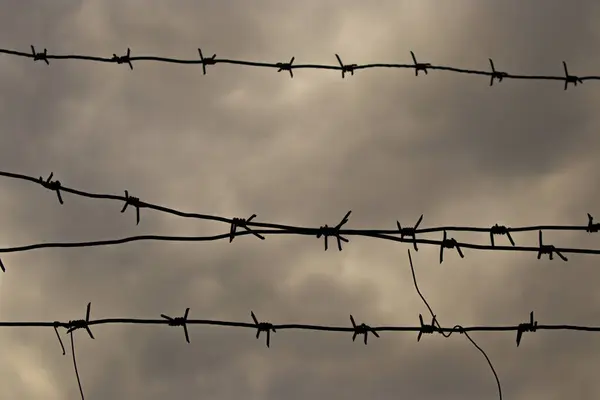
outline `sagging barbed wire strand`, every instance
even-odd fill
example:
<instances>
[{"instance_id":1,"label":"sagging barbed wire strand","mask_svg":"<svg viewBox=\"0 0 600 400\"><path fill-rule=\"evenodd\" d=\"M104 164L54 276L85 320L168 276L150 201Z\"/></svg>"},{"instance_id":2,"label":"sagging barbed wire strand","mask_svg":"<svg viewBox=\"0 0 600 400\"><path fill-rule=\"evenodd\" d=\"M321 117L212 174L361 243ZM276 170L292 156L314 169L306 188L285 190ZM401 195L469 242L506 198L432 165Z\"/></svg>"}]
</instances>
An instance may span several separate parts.
<instances>
[{"instance_id":1,"label":"sagging barbed wire strand","mask_svg":"<svg viewBox=\"0 0 600 400\"><path fill-rule=\"evenodd\" d=\"M543 254L548 254L551 260L556 253L563 261L568 261L563 253L588 254L600 254L600 249L559 248L542 242L542 231L584 231L588 233L600 232L600 223L595 223L592 215L587 213L588 220L586 225L543 225L520 227L509 227L496 224L488 228L459 226L449 226L426 228L418 228L423 220L422 214L413 227L402 227L399 221L395 221L397 229L341 229L349 220L350 210L335 227L330 227L326 224L317 228L258 222L254 221L255 214L248 218L229 218L218 216L183 212L154 204L143 202L137 197L132 197L125 189L125 196L92 193L62 186L59 181L52 181L53 173L45 180L24 175L0 171L0 176L33 182L58 193L59 201L63 204L59 190L83 197L115 200L125 202L121 212L125 212L129 204L136 208L136 225L140 220L140 208L149 208L162 212L182 217L216 221L229 224L230 228L229 233L209 236L170 236L148 235L133 236L117 239L94 241L41 243L14 247L0 248L0 253L7 253L27 251L44 248L66 248L114 245L137 241L191 241L195 242L221 240L227 238L232 242L234 237L250 234L262 240L268 235L284 234L323 237L325 250L328 250L328 237L336 237L338 250L342 250L342 242L350 242L345 236L361 236L407 243L411 243L417 252L419 243L438 246L440 250L440 263L443 263L444 249L455 249L461 258L465 257L463 249L506 251L536 252L539 260ZM491 245L461 242L447 236L448 231L489 233ZM517 246L511 233L532 231L539 230L539 247ZM421 238L417 239L416 234L443 232L442 241ZM498 246L493 239L497 235L507 236L511 246ZM0 258L0 269L5 272L5 266ZM243 227L246 231L237 231L237 227ZM272 228L260 230L251 228Z\"/></svg>"},{"instance_id":2,"label":"sagging barbed wire strand","mask_svg":"<svg viewBox=\"0 0 600 400\"><path fill-rule=\"evenodd\" d=\"M432 316L432 321L430 325L426 325L424 322L421 314L419 314L419 319L423 330L418 333L417 341L420 341L422 334L425 333L431 334L437 329L441 328L441 326L431 307L420 290L418 284L410 250L408 248L408 258L414 285L416 291ZM488 355L471 337L464 329L461 325L455 325L455 328L459 329L459 333L464 334L465 336L476 349L484 356L495 378L498 389L499 399L502 400L502 390L500 381L497 373ZM528 327L523 328L523 324L519 324L522 328L517 334L517 346L519 346L520 342L523 329L527 329ZM445 338L449 338L453 332L446 333L444 332L440 332ZM533 320L533 311L531 317Z\"/></svg>"},{"instance_id":3,"label":"sagging barbed wire strand","mask_svg":"<svg viewBox=\"0 0 600 400\"><path fill-rule=\"evenodd\" d=\"M379 68L414 69L415 76L419 77L419 71L423 71L428 76L428 70L438 70L464 74L490 76L490 86L492 86L495 79L500 82L505 79L536 80L551 80L564 82L564 90L567 90L569 82L575 86L587 80L600 80L600 76L576 76L569 73L566 62L562 60L564 76L514 74L496 70L493 60L488 58L492 71L468 69L418 62L413 51L410 52L413 63L409 64L386 63L356 64L344 64L339 54L334 54L339 65L309 64L293 64L295 57L291 57L290 62L276 62L272 63L221 58L217 59L215 54L208 58L204 57L201 48L197 49L199 58L189 59L182 59L154 56L132 56L131 48L127 48L126 54L120 56L114 53L111 57L94 56L88 55L48 54L47 49L38 53L32 44L30 52L7 49L0 49L0 54L29 58L35 61L42 61L50 66L49 60L63 60L68 59L89 61L103 63L126 64L133 70L133 62L146 61L180 64L197 64L202 66L203 76L207 73L206 66L220 64L232 64L240 66L270 68L275 69L279 72L288 71L292 79L294 69L313 69L341 71L341 77L345 78L347 73L353 76L355 71L359 70Z\"/></svg>"},{"instance_id":4,"label":"sagging barbed wire strand","mask_svg":"<svg viewBox=\"0 0 600 400\"><path fill-rule=\"evenodd\" d=\"M309 235L315 235L325 227L317 228L301 227L283 224L267 223L252 221L256 216L256 214L247 219L226 217L190 212L186 212L160 205L142 201L137 197L131 197L126 189L125 196L89 192L78 189L62 186L58 180L55 185L51 179L54 173L51 173L45 183L42 178L36 178L32 176L4 171L0 171L0 176L18 180L26 181L40 185L55 192L57 187L63 192L86 198L112 200L124 203L121 213L126 211L128 204L136 207L136 224L139 224L139 208L146 208L180 217L225 223L231 227L235 225L246 228L250 227L275 229L293 232L302 231ZM417 234L452 232L489 233L491 245L495 245L494 236L505 235L514 247L514 241L510 233L537 231L584 231L590 233L596 233L600 231L600 223L594 222L593 216L587 212L588 222L584 225L542 225L515 227L510 227L496 224L490 227L454 226L441 226L418 229L423 219L422 214L413 227L402 227L399 221L396 221L397 229L352 231L354 235L361 232L390 235L399 234L403 240L405 236L414 238ZM231 236L239 236L243 234L232 229ZM347 220L349 214L341 221ZM414 248L418 250L416 242ZM347 234L346 230L340 230Z\"/></svg>"}]
</instances>

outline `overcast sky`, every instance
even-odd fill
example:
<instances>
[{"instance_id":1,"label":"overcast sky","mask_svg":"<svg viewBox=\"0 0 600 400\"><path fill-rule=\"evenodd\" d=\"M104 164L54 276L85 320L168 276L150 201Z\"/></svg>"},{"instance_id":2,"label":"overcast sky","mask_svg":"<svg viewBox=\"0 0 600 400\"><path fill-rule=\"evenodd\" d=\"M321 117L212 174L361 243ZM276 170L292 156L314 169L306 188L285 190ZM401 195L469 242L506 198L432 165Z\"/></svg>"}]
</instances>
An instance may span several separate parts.
<instances>
[{"instance_id":1,"label":"overcast sky","mask_svg":"<svg viewBox=\"0 0 600 400\"><path fill-rule=\"evenodd\" d=\"M66 186L99 193L123 194L124 189L143 200L177 209L227 217L247 217L256 212L258 221L307 226L334 225L351 209L349 229L394 229L396 220L410 226L424 213L423 227L451 224L488 227L492 225L585 224L587 212L600 217L598 141L600 85L592 80L564 92L562 81L504 81L489 88L489 78L434 70L415 78L413 70L362 70L342 80L339 71L296 70L292 80L286 72L232 65L211 66L204 77L200 66L141 62L133 66L53 59L50 65L4 54L0 58L0 170L36 176L53 174ZM562 60L576 76L599 74L600 5L593 1L320 1L44 1L4 1L0 18L1 47L29 52L30 44L57 54L122 55L129 46L133 54L195 59L199 46L206 55L255 61L335 64L335 52L347 63L411 63L410 49L421 62L487 70L490 56L498 69L521 74L562 75ZM328 252L315 237L278 235L260 241L252 236L214 242L190 243L145 242L87 249L46 249L2 255L7 271L0 279L0 320L80 320L91 301L93 318L179 316L190 306L190 318L249 321L252 309L261 321L349 326L349 314L370 325L418 325L418 315L428 313L413 286L405 244L354 236L340 253L332 240ZM343 333L284 331L272 335L270 350L247 329L190 326L190 345L185 342L182 329L163 326L100 325L93 328L95 341L79 330L75 334L77 360L86 399L367 399L497 399L496 381L485 359L463 336L426 335L418 344L414 333L383 333L366 346ZM537 260L535 253L465 251L465 259L448 250L443 265L438 264L439 248L423 246L413 255L418 281L442 325L514 325L526 321L532 309L539 324L599 325L598 269L594 256L570 255L569 262ZM54 194L32 183L0 178L0 238L2 248L49 241L102 240L140 234L199 235L226 233L230 226L143 210L137 227L133 209L120 214L122 203L65 195L62 207ZM526 334L517 349L514 332L472 334L496 367L506 399L598 399L599 337L591 333L540 331ZM79 399L69 346L64 357L52 328L1 328L0 397L8 399ZM546 233L543 239L558 246L599 248L597 235ZM537 246L536 233L513 234L518 244ZM487 242L489 236L458 234L456 240Z\"/></svg>"}]
</instances>

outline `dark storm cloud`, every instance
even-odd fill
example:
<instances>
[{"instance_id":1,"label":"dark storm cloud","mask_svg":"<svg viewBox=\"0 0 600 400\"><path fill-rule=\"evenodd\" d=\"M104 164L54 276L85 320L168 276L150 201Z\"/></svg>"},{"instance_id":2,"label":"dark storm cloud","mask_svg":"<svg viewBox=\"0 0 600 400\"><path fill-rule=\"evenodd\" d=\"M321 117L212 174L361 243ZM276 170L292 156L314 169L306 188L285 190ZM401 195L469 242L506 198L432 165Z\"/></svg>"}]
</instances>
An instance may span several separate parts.
<instances>
[{"instance_id":1,"label":"dark storm cloud","mask_svg":"<svg viewBox=\"0 0 600 400\"><path fill-rule=\"evenodd\" d=\"M138 63L135 68L71 61L38 62L2 56L2 166L6 170L37 175L51 172L66 185L91 191L121 194L124 189L144 200L188 211L243 217L256 213L259 220L310 226L337 223L347 210L353 210L348 228L383 228L414 223L423 212L425 225L460 224L487 226L502 218L510 225L545 223L582 223L594 207L595 150L594 81L563 92L561 82L504 81L490 88L486 78L435 71L415 79L412 71L364 70L342 81L337 72L302 70L290 77L270 70L224 65L209 67L205 77L197 66ZM107 56L126 52L184 58L197 57L197 48L220 57L277 62L296 56L297 62L334 63L337 51L346 63L409 62L411 49L425 62L483 70L490 56L501 71L561 75L563 59L574 74L593 74L596 69L594 19L599 13L593 3L504 2L496 5L461 0L445 6L431 2L323 3L261 2L245 5L116 1L98 2L11 3L2 17L3 47L28 51L30 43L51 53L81 53ZM413 325L425 310L413 288L404 246L354 237L342 252L323 250L321 239L269 236L264 242L248 235L231 243L141 243L82 250L57 249L2 256L8 270L2 278L2 320L65 320L82 318L87 302L92 301L92 318L180 316L190 306L190 317L251 321L250 310L266 321L350 325L349 314L371 325ZM213 398L399 397L495 398L495 381L483 357L460 334L447 340L429 335L417 344L415 335L386 334L365 346L340 333L276 332L270 349L249 330L190 326L191 344L186 344L181 327L111 326L94 327L95 340L76 333L78 364L87 398L153 398L203 396ZM468 253L463 261L453 254L439 267L436 249L424 248L414 256L420 285L444 325L514 324L524 322L533 308L540 323L593 324L596 317L594 257L574 256L569 263L537 261L534 254ZM141 226L135 226L134 209L121 214L122 203L65 196L61 207L53 194L28 183L3 180L3 246L46 241L103 239L138 234L209 234L227 232L228 226L209 222L184 220L143 209ZM598 397L591 371L598 343L593 334L539 332L527 334L518 350L511 334L473 334L497 367L506 398ZM1 332L7 355L1 364L3 395L13 398L78 398L70 355L63 356L52 330L18 329ZM568 247L595 247L596 240L578 235L547 235L548 240ZM519 235L517 241L535 244L535 235Z\"/></svg>"}]
</instances>

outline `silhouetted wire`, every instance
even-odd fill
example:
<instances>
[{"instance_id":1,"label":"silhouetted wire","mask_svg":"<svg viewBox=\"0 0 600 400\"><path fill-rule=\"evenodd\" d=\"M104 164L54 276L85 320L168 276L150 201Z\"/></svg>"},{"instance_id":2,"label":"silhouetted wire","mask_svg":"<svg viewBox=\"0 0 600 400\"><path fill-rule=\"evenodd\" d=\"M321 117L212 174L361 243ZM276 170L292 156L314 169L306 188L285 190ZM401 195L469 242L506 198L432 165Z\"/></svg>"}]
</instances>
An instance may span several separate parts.
<instances>
[{"instance_id":1,"label":"silhouetted wire","mask_svg":"<svg viewBox=\"0 0 600 400\"><path fill-rule=\"evenodd\" d=\"M74 341L74 337L73 339L74 332L72 331L70 332L70 336L72 355L73 363L78 385L82 400L85 400L84 393L82 387L80 378L77 366L75 350ZM61 345L62 347L62 342Z\"/></svg>"},{"instance_id":2,"label":"silhouetted wire","mask_svg":"<svg viewBox=\"0 0 600 400\"><path fill-rule=\"evenodd\" d=\"M107 57L83 55L70 55L48 54L46 47L43 52L38 52L32 44L31 51L27 52L7 49L0 49L0 53L9 55L29 58L35 61L42 61L50 66L49 60L63 60L68 59L89 61L103 63L126 64L133 71L133 62L144 61L181 64L192 64L201 65L203 74L206 75L206 66L220 64L232 64L249 67L258 67L275 69L279 72L288 71L291 79L294 77L293 70L298 69L316 69L340 71L343 79L348 72L353 76L355 71L365 69L382 68L413 69L418 77L421 70L428 76L428 70L441 70L455 73L490 76L489 86L493 86L494 80L500 82L504 79L551 80L564 81L564 90L567 89L569 83L575 86L582 84L586 80L600 80L600 76L588 76L582 77L569 74L566 62L562 61L564 76L534 75L518 75L496 70L493 60L488 59L491 71L466 69L448 66L434 65L430 63L417 62L416 56L410 51L413 64L377 63L365 64L361 65L355 64L345 64L338 54L334 54L338 65L306 64L293 64L296 58L292 56L289 62L277 62L273 63L228 59L217 59L215 54L209 57L204 57L202 50L198 48L198 57L193 59L181 59L153 56L131 56L131 49L127 48L126 54L119 56L113 53L112 57Z\"/></svg>"},{"instance_id":3,"label":"silhouetted wire","mask_svg":"<svg viewBox=\"0 0 600 400\"><path fill-rule=\"evenodd\" d=\"M459 325L455 325L455 328L458 328L460 333L463 333L472 344L485 358L495 378L498 387L499 399L502 400L502 393L501 384L499 378L495 369L489 357L485 351L474 341L467 332L461 331L463 328ZM408 253L409 263L415 288L418 294L428 309L432 317L432 325L434 325L438 328L442 328L439 322L431 307L419 289L413 264L410 249L407 249ZM453 332L446 333L440 332L445 338L449 338Z\"/></svg>"},{"instance_id":4,"label":"silhouetted wire","mask_svg":"<svg viewBox=\"0 0 600 400\"><path fill-rule=\"evenodd\" d=\"M90 329L92 325L114 324L166 325L172 327L182 327L184 331L186 342L190 343L187 325L203 325L246 328L256 330L256 336L258 340L261 332L266 332L266 346L270 347L271 332L275 333L284 330L303 330L353 333L352 340L354 341L358 335L364 336L364 345L368 344L367 337L370 332L379 339L379 332L418 332L417 341L424 334L440 333L447 337L454 332L465 334L470 341L486 358L496 378L501 397L500 382L489 358L467 333L475 331L500 332L517 331L516 342L518 348L524 332L535 332L539 330L566 330L596 332L600 332L600 326L556 325L540 325L534 319L532 310L529 322L521 323L516 326L464 326L456 325L451 328L443 327L436 321L430 306L425 300L419 289L415 286L419 294L434 317L433 323L429 325L424 324L422 317L419 313L420 326L385 326L373 327L364 323L356 324L353 315L350 315L351 326L334 326L299 324L275 324L258 320L254 312L250 311L252 322L199 319L188 319L190 308L187 308L182 317L170 317L161 313L161 319L110 318L91 320L90 315L91 302L87 305L86 319L72 320L67 322L53 321L0 321L0 327L51 327L55 330L64 356L65 352L62 341L58 332L59 327L67 329L66 333L71 335L71 346L74 366L81 394L83 399L83 392L76 362L73 337L73 331L85 328L90 338L95 339ZM411 269L413 273L413 281L417 281L411 261Z\"/></svg>"},{"instance_id":5,"label":"silhouetted wire","mask_svg":"<svg viewBox=\"0 0 600 400\"><path fill-rule=\"evenodd\" d=\"M325 250L328 250L328 238L336 238L338 250L342 251L342 244L350 241L344 236L361 236L412 244L416 251L419 244L433 245L440 248L440 263L443 263L444 249L455 249L460 257L464 258L463 249L507 251L536 252L538 259L547 254L552 261L554 253L566 262L565 253L600 255L600 249L561 248L543 243L542 230L561 231L585 231L589 233L600 232L600 223L595 223L591 214L587 213L588 223L584 225L544 225L521 227L509 227L496 224L488 228L476 227L450 226L427 228L418 228L424 217L422 214L414 226L402 227L399 221L396 222L397 229L362 230L354 229L341 229L348 221L351 211L347 212L343 218L336 226L330 227L326 224L317 228L303 227L252 221L257 215L254 214L248 218L228 218L217 216L183 212L158 205L143 202L126 191L124 196L91 193L62 186L59 180L52 181L53 173L46 179L0 171L0 176L33 182L56 193L60 203L65 204L60 195L61 191L84 197L116 200L125 202L122 212L130 205L136 207L136 223L139 223L139 209L143 207L183 217L217 221L229 224L230 228L228 233L206 236L180 236L146 235L133 236L117 239L92 241L40 243L14 247L0 248L0 253L21 252L44 248L68 248L102 246L122 244L135 241L186 241L195 242L220 240L228 238L231 243L236 236L252 235L262 240L268 235L298 235L311 236L324 239ZM449 231L464 232L477 232L489 234L491 245L462 242L446 237ZM538 246L517 246L510 233L533 231L538 230ZM417 234L443 232L443 240L417 239ZM498 246L493 239L497 234L506 236L511 246ZM5 272L5 266L0 259L0 268ZM256 230L255 227L271 229ZM244 228L239 232L237 228Z\"/></svg>"}]
</instances>

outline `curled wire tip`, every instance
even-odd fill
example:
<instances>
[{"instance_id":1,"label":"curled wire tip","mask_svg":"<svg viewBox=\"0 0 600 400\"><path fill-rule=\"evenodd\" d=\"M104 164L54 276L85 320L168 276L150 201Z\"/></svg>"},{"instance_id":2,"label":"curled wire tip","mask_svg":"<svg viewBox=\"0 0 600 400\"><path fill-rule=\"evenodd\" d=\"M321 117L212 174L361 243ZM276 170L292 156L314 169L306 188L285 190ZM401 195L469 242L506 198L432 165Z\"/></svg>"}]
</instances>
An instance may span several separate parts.
<instances>
[{"instance_id":1,"label":"curled wire tip","mask_svg":"<svg viewBox=\"0 0 600 400\"><path fill-rule=\"evenodd\" d=\"M270 347L270 336L271 332L272 332L276 333L276 329L274 327L272 323L263 322L259 322L252 310L251 312L251 316L257 329L256 338L257 340L259 337L261 332L266 332L266 345L269 349Z\"/></svg>"},{"instance_id":2,"label":"curled wire tip","mask_svg":"<svg viewBox=\"0 0 600 400\"><path fill-rule=\"evenodd\" d=\"M130 68L130 70L133 70L133 66L131 62L130 55L131 57L131 52L130 48L127 48L127 52L125 55L121 56L117 56L117 55L113 53L112 61L118 64L128 64Z\"/></svg>"},{"instance_id":3,"label":"curled wire tip","mask_svg":"<svg viewBox=\"0 0 600 400\"><path fill-rule=\"evenodd\" d=\"M335 56L340 66L341 70L342 78L345 78L345 73L349 73L354 76L354 70L359 66L356 64L350 64L344 65L339 55L335 53Z\"/></svg>"},{"instance_id":4,"label":"curled wire tip","mask_svg":"<svg viewBox=\"0 0 600 400\"><path fill-rule=\"evenodd\" d=\"M216 53L211 56L212 57L206 58L204 57L202 52L200 48L198 48L198 51L202 64L203 75L206 75L206 66L209 65L215 65L216 63Z\"/></svg>"},{"instance_id":5,"label":"curled wire tip","mask_svg":"<svg viewBox=\"0 0 600 400\"><path fill-rule=\"evenodd\" d=\"M583 84L583 81L578 76L570 75L568 71L567 65L565 61L562 61L565 74L565 77L564 90L567 90L569 82L570 83L571 83L576 87L578 83Z\"/></svg>"},{"instance_id":6,"label":"curled wire tip","mask_svg":"<svg viewBox=\"0 0 600 400\"><path fill-rule=\"evenodd\" d=\"M238 218L236 217L232 219L230 230L229 238L229 242L232 242L235 236L237 228L238 227L244 228L248 232L262 240L265 240L265 237L258 233L251 230L247 225L250 222L256 217L256 214L251 214L253 215L246 219L244 218Z\"/></svg>"},{"instance_id":7,"label":"curled wire tip","mask_svg":"<svg viewBox=\"0 0 600 400\"><path fill-rule=\"evenodd\" d=\"M140 221L140 208L142 205L139 198L138 197L130 196L127 190L124 191L125 195L125 203L122 209L121 208L121 213L124 213L129 205L130 205L136 208L136 225L139 225Z\"/></svg>"},{"instance_id":8,"label":"curled wire tip","mask_svg":"<svg viewBox=\"0 0 600 400\"><path fill-rule=\"evenodd\" d=\"M52 181L53 173L52 171L46 180L45 180L40 176L38 180L39 184L43 186L45 188L52 191L55 191L59 202L61 205L64 204L61 194L60 190L61 188L61 182L57 180Z\"/></svg>"},{"instance_id":9,"label":"curled wire tip","mask_svg":"<svg viewBox=\"0 0 600 400\"><path fill-rule=\"evenodd\" d=\"M526 332L536 332L538 323L537 321L534 321L534 313L532 310L530 313L530 318L529 322L524 323L520 323L518 326L517 332L516 343L517 347L519 347L522 337L523 333Z\"/></svg>"},{"instance_id":10,"label":"curled wire tip","mask_svg":"<svg viewBox=\"0 0 600 400\"><path fill-rule=\"evenodd\" d=\"M169 326L182 326L184 330L184 332L185 338L187 343L190 343L189 335L187 327L188 316L189 314L190 308L186 308L185 312L183 317L171 317L161 313L161 317L167 320Z\"/></svg>"},{"instance_id":11,"label":"curled wire tip","mask_svg":"<svg viewBox=\"0 0 600 400\"><path fill-rule=\"evenodd\" d=\"M340 230L342 226L348 222L348 219L351 213L351 210L346 213L341 222L334 227L330 227L326 224L320 227L316 236L319 238L324 237L324 247L326 252L328 249L328 237L333 237L337 238L338 250L342 252L342 242L348 243L349 241L348 239L340 235Z\"/></svg>"},{"instance_id":12,"label":"curled wire tip","mask_svg":"<svg viewBox=\"0 0 600 400\"><path fill-rule=\"evenodd\" d=\"M416 252L418 249L416 239L416 231L418 228L423 219L423 214L421 214L421 215L416 223L413 227L408 227L402 228L400 223L396 220L398 230L400 231L401 235L401 239L405 239L405 236L412 237L413 241L413 246Z\"/></svg>"},{"instance_id":13,"label":"curled wire tip","mask_svg":"<svg viewBox=\"0 0 600 400\"><path fill-rule=\"evenodd\" d=\"M280 62L276 63L276 67L278 67L278 68L277 72L288 71L290 75L291 78L293 78L293 74L292 69L293 69L292 65L295 59L295 57L292 57L288 63L284 63Z\"/></svg>"},{"instance_id":14,"label":"curled wire tip","mask_svg":"<svg viewBox=\"0 0 600 400\"><path fill-rule=\"evenodd\" d=\"M364 323L362 323L359 325L356 324L354 319L352 315L350 315L350 319L354 330L353 333L352 341L354 342L358 334L359 335L363 335L364 337L364 344L367 345L368 339L368 334L371 333L376 337L378 338L380 337L378 333L372 328Z\"/></svg>"},{"instance_id":15,"label":"curled wire tip","mask_svg":"<svg viewBox=\"0 0 600 400\"><path fill-rule=\"evenodd\" d=\"M418 63L416 59L416 57L413 51L410 51L411 55L414 65L415 72L415 76L418 76L419 72L419 71L423 71L427 76L428 73L427 68L433 67L432 66L432 64L428 63Z\"/></svg>"}]
</instances>

